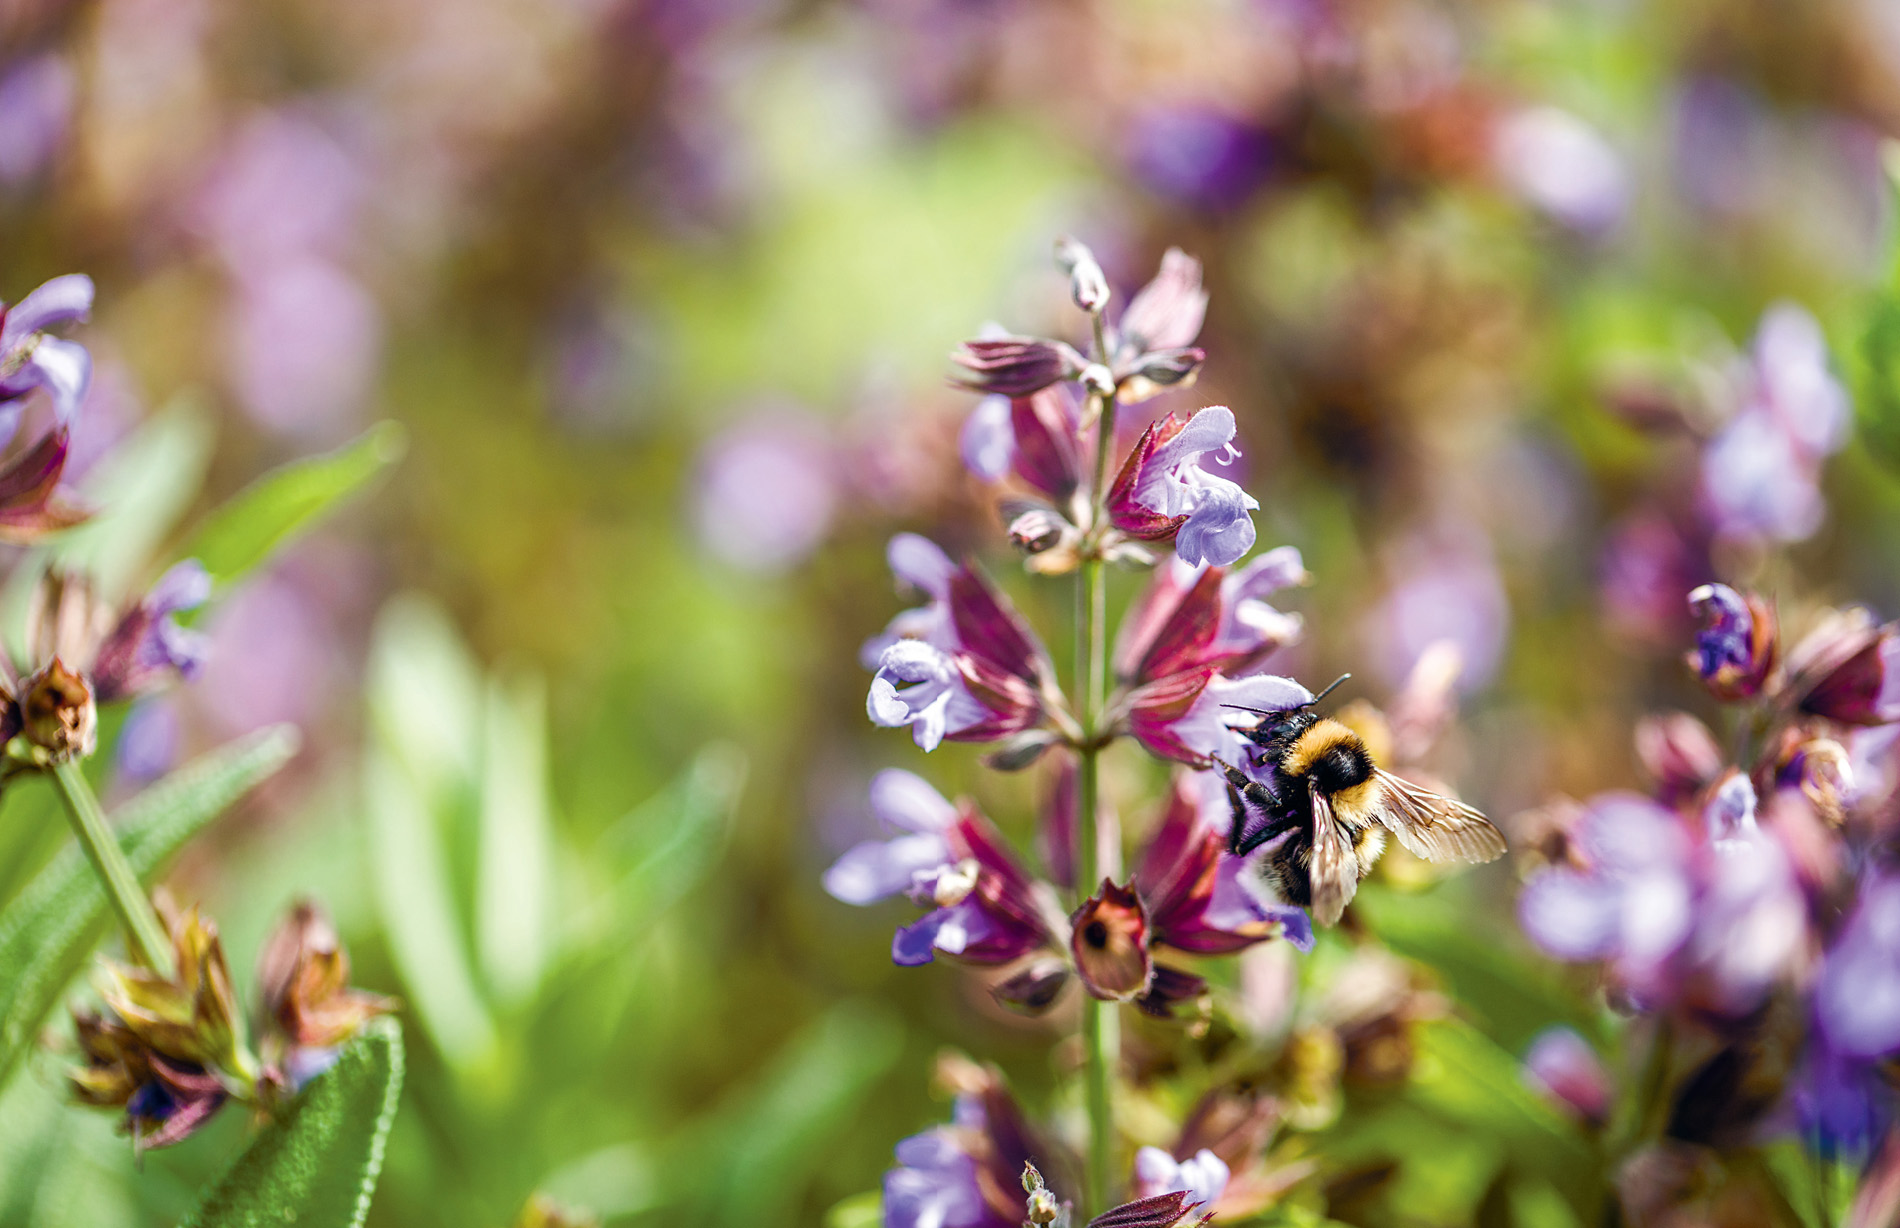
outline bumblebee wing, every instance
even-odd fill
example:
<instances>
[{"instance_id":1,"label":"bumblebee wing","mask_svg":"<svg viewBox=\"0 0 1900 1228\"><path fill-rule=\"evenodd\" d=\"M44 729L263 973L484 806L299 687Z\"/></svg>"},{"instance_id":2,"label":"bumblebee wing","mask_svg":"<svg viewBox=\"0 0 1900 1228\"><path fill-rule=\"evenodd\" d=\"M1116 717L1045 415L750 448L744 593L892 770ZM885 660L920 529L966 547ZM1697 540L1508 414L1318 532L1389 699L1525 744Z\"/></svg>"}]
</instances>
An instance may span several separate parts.
<instances>
[{"instance_id":1,"label":"bumblebee wing","mask_svg":"<svg viewBox=\"0 0 1900 1228\"><path fill-rule=\"evenodd\" d=\"M1355 893L1358 880L1358 864L1350 843L1334 815L1332 807L1325 794L1315 786L1309 789L1312 800L1313 834L1309 865L1311 892L1311 909L1314 920L1323 925L1335 925Z\"/></svg>"},{"instance_id":2,"label":"bumblebee wing","mask_svg":"<svg viewBox=\"0 0 1900 1228\"><path fill-rule=\"evenodd\" d=\"M1502 833L1479 811L1462 803L1430 791L1382 769L1374 769L1383 794L1376 816L1412 854L1431 861L1490 862L1507 850Z\"/></svg>"}]
</instances>

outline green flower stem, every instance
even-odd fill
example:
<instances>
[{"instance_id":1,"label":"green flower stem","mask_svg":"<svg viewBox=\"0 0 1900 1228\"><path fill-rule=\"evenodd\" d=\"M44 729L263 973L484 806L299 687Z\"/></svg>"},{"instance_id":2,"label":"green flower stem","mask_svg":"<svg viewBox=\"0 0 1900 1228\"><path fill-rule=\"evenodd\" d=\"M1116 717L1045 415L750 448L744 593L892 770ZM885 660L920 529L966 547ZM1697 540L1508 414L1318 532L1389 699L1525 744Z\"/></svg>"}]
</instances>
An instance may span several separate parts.
<instances>
[{"instance_id":1,"label":"green flower stem","mask_svg":"<svg viewBox=\"0 0 1900 1228\"><path fill-rule=\"evenodd\" d=\"M113 834L78 761L70 759L54 763L51 774L80 845L89 859L124 927L130 955L137 962L166 978L175 975L170 939Z\"/></svg>"},{"instance_id":2,"label":"green flower stem","mask_svg":"<svg viewBox=\"0 0 1900 1228\"><path fill-rule=\"evenodd\" d=\"M1117 879L1121 873L1119 841L1113 828L1105 832L1099 820L1099 758L1103 743L1106 696L1106 571L1099 547L1108 528L1106 507L1109 465L1113 451L1117 397L1110 393L1099 396L1089 534L1094 548L1087 553L1077 576L1075 689L1083 699L1084 743L1080 751L1076 873L1079 898L1091 896L1103 878ZM1085 1100L1089 1126L1086 1215L1098 1215L1113 1205L1116 1141L1112 1088L1120 1050L1120 1022L1115 1002L1084 998L1082 1033L1085 1062ZM1107 361L1105 327L1099 313L1092 319L1096 361Z\"/></svg>"}]
</instances>

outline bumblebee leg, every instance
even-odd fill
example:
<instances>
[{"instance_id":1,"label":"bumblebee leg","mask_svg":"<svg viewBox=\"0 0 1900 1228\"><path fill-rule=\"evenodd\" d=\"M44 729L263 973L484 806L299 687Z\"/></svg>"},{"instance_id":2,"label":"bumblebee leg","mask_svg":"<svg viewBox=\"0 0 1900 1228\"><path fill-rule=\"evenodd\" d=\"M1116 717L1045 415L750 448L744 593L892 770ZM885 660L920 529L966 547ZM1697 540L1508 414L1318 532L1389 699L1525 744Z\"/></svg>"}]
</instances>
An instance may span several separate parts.
<instances>
[{"instance_id":1,"label":"bumblebee leg","mask_svg":"<svg viewBox=\"0 0 1900 1228\"><path fill-rule=\"evenodd\" d=\"M1213 761L1219 766L1229 782L1228 793L1233 815L1229 835L1229 852L1236 856L1243 856L1283 833L1295 824L1297 817L1286 813L1278 798L1262 784L1251 779L1234 767L1217 758ZM1265 822L1257 823L1249 830L1250 811L1248 803L1268 816Z\"/></svg>"},{"instance_id":2,"label":"bumblebee leg","mask_svg":"<svg viewBox=\"0 0 1900 1228\"><path fill-rule=\"evenodd\" d=\"M1212 760L1220 768L1230 784L1230 791L1236 790L1250 802L1270 811L1279 810L1279 800L1264 786L1218 758Z\"/></svg>"}]
</instances>

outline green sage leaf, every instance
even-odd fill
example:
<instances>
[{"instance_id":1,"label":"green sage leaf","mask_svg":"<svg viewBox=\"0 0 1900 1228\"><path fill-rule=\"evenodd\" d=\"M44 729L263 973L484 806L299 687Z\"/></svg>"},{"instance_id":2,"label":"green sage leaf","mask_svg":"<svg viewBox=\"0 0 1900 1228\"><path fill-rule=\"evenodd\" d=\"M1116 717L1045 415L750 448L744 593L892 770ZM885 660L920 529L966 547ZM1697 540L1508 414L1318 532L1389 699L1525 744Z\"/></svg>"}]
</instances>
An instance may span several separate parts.
<instances>
[{"instance_id":1,"label":"green sage leaf","mask_svg":"<svg viewBox=\"0 0 1900 1228\"><path fill-rule=\"evenodd\" d=\"M295 460L267 473L211 513L182 555L197 558L220 588L230 585L271 556L274 552L336 508L401 457L406 447L405 431L395 422L383 422L334 452Z\"/></svg>"},{"instance_id":2,"label":"green sage leaf","mask_svg":"<svg viewBox=\"0 0 1900 1228\"><path fill-rule=\"evenodd\" d=\"M375 1020L342 1051L333 1067L312 1081L279 1118L266 1126L203 1197L181 1228L282 1228L360 1228L366 1217L382 1164L389 1130L397 1108L404 1071L404 1054L398 1025L388 1018Z\"/></svg>"},{"instance_id":3,"label":"green sage leaf","mask_svg":"<svg viewBox=\"0 0 1900 1228\"><path fill-rule=\"evenodd\" d=\"M43 1022L103 936L110 914L105 893L76 847L69 848L47 866L0 918L0 1083L4 1083L32 1045ZM114 826L133 870L147 881L180 847L243 794L278 770L296 751L299 736L291 726L278 726L229 744L181 768L119 808Z\"/></svg>"}]
</instances>

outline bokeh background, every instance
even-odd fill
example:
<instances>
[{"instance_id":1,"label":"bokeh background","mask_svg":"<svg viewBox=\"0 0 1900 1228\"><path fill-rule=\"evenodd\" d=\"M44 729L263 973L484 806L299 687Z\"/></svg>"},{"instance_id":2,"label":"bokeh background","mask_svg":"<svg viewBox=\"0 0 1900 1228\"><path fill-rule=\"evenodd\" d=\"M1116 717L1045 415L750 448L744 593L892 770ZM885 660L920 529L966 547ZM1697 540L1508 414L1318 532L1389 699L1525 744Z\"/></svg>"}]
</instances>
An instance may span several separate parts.
<instances>
[{"instance_id":1,"label":"bokeh background","mask_svg":"<svg viewBox=\"0 0 1900 1228\"><path fill-rule=\"evenodd\" d=\"M0 300L70 270L96 278L95 378L77 438L82 487L124 495L128 453L162 476L136 505L161 543L272 463L338 446L391 419L408 446L379 486L220 606L202 678L133 712L113 749L121 794L183 757L270 721L296 720L309 740L294 768L196 844L172 888L215 912L239 970L289 899L313 892L337 914L364 986L402 996L412 1067L372 1224L503 1226L537 1188L626 1224L807 1224L877 1183L896 1140L943 1116L927 1070L944 1045L999 1060L1039 1106L1066 1060L1052 1026L1005 1018L956 970L891 968L888 912L846 909L817 888L822 867L872 828L862 791L879 767L910 766L1027 835L1038 779L983 775L967 748L921 755L865 720L857 645L897 610L881 548L902 527L981 554L1029 613L1060 627L1068 592L1023 577L955 443L973 400L945 385L947 351L990 320L1022 332L1074 331L1049 244L1062 231L1089 241L1124 296L1173 244L1204 260L1212 299L1201 383L1152 407L1234 406L1263 545L1298 544L1316 582L1290 599L1309 633L1279 664L1314 684L1350 668L1365 697L1387 698L1427 646L1449 636L1463 653L1462 722L1435 769L1495 815L1640 779L1629 732L1641 711L1701 703L1679 658L1691 628L1682 594L1718 574L1806 606L1842 599L1900 611L1900 419L1879 346L1893 270L1883 137L1900 133L1900 10L1884 0L797 0L0 0ZM47 1055L0 1104L0 1216L24 1225L171 1223L242 1139L236 1116L138 1168L108 1121L61 1108L58 1055ZM1857 409L1846 447L1736 511L1701 475L1722 434L1720 389L1769 306L1790 301L1819 320ZM24 790L0 807L0 890L15 891L61 842L47 799ZM1510 867L1473 874L1447 917L1477 944L1509 945ZM1446 1177L1393 1222L1462 1222L1475 1204ZM1484 1028L1511 1055L1547 1020L1495 1010ZM1132 756L1109 765L1127 797L1157 779Z\"/></svg>"}]
</instances>

